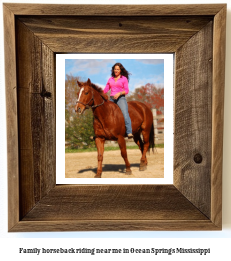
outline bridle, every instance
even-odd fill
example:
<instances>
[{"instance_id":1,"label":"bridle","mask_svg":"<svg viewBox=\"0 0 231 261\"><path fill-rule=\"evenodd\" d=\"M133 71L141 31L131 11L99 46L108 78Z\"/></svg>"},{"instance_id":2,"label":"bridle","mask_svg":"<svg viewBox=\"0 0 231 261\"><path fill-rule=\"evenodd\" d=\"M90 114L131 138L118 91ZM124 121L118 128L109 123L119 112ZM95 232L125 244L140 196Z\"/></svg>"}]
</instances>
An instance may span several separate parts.
<instances>
[{"instance_id":1,"label":"bridle","mask_svg":"<svg viewBox=\"0 0 231 261\"><path fill-rule=\"evenodd\" d=\"M83 102L77 101L76 104L79 103L85 106L86 109L89 109L91 106L91 108L95 108L100 106L104 104L104 98L103 101L101 104L95 105L90 106L89 103L93 100L94 103L94 93L92 87L91 88L92 92L92 96L88 103L84 104Z\"/></svg>"}]
</instances>

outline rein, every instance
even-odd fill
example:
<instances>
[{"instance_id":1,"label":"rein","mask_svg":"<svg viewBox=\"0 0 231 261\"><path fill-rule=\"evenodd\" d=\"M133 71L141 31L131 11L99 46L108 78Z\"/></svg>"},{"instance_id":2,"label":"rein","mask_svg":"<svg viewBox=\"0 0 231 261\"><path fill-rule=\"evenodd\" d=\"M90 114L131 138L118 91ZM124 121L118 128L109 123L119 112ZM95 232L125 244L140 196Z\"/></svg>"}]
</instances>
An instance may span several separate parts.
<instances>
[{"instance_id":1,"label":"rein","mask_svg":"<svg viewBox=\"0 0 231 261\"><path fill-rule=\"evenodd\" d=\"M101 104L89 106L89 103L93 100L94 103L94 94L92 89L92 96L88 103L86 104L83 103L79 101L76 102L76 104L79 103L85 106L87 110L88 109L91 107L91 108L95 108L100 106L104 104L104 98L103 101Z\"/></svg>"}]
</instances>

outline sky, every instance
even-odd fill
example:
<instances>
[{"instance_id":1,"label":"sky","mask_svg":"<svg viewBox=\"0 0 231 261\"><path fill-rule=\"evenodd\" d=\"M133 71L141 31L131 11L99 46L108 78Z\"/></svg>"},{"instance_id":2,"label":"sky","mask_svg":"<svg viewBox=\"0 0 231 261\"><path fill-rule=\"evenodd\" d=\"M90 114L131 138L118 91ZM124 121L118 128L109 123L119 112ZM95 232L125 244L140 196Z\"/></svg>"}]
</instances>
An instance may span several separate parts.
<instances>
[{"instance_id":1,"label":"sky","mask_svg":"<svg viewBox=\"0 0 231 261\"><path fill-rule=\"evenodd\" d=\"M80 76L82 81L87 81L88 78L90 78L91 82L103 88L104 88L108 80L111 75L111 68L115 63L120 62L124 66L127 71L131 73L129 83L129 91L133 91L135 88L143 86L148 83L152 83L159 87L164 88L164 59L65 59L65 74L68 75L76 76Z\"/></svg>"}]
</instances>

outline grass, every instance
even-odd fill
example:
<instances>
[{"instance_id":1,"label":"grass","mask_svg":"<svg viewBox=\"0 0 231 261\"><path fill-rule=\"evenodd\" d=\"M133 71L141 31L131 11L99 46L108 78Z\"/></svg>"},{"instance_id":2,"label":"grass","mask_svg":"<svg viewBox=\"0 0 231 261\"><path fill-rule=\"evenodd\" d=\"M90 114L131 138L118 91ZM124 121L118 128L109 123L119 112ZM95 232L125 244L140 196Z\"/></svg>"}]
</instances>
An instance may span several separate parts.
<instances>
[{"instance_id":1,"label":"grass","mask_svg":"<svg viewBox=\"0 0 231 261\"><path fill-rule=\"evenodd\" d=\"M66 148L65 151L65 153L77 153L88 152L97 151L97 148L92 148L78 149ZM120 148L118 147L105 147L104 150L105 151L120 150ZM139 149L137 145L133 146L127 146L127 149ZM164 148L164 144L156 144L155 147L158 148Z\"/></svg>"}]
</instances>

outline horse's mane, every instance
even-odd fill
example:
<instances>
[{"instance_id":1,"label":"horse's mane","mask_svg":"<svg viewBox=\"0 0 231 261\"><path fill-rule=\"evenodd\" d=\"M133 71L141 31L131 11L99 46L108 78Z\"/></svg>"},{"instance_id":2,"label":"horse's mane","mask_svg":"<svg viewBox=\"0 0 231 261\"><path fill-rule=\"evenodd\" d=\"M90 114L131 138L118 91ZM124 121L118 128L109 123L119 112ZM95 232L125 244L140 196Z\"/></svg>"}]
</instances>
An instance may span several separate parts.
<instances>
[{"instance_id":1,"label":"horse's mane","mask_svg":"<svg viewBox=\"0 0 231 261\"><path fill-rule=\"evenodd\" d=\"M99 91L99 93L104 100L107 101L108 100L108 96L103 92L102 88L101 88L93 83L91 83L91 85L98 93Z\"/></svg>"}]
</instances>

